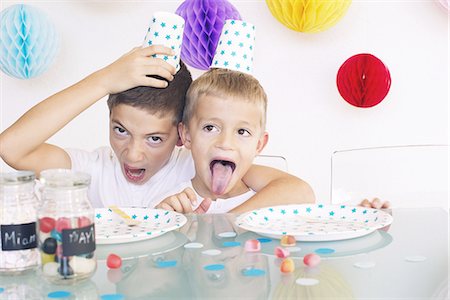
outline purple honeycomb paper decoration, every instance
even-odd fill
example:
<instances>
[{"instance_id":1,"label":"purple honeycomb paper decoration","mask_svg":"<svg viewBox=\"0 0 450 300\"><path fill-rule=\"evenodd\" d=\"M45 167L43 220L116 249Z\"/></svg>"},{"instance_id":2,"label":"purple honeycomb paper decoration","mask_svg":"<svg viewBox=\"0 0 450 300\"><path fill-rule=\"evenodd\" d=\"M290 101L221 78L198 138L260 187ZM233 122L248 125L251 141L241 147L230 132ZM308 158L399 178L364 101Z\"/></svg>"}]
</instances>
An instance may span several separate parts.
<instances>
[{"instance_id":1,"label":"purple honeycomb paper decoration","mask_svg":"<svg viewBox=\"0 0 450 300\"><path fill-rule=\"evenodd\" d=\"M225 0L186 0L177 8L176 13L185 19L185 27L181 55L181 59L188 65L198 69L205 70L209 69L225 22L228 19L243 20L235 7L229 2Z\"/></svg>"}]
</instances>

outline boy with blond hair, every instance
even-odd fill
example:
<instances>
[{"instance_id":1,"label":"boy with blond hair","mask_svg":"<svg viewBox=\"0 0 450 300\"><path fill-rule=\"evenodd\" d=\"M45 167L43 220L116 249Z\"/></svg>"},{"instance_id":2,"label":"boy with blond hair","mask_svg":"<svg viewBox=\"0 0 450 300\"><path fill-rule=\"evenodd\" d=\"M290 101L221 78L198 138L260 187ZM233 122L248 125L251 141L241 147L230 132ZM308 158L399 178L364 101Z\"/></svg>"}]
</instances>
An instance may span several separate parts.
<instances>
[{"instance_id":1,"label":"boy with blond hair","mask_svg":"<svg viewBox=\"0 0 450 300\"><path fill-rule=\"evenodd\" d=\"M210 70L194 81L189 88L182 122L179 127L181 138L186 148L190 149L194 160L195 170L195 176L189 181L180 184L173 189L174 195L163 200L157 207L180 212L184 212L190 208L191 203L190 199L205 199L200 206L208 213L222 213L227 212L241 205L254 195L255 191L244 182L243 178L250 168L253 160L264 148L268 140L268 134L265 130L267 102L267 96L259 82L252 76L241 72L220 68ZM289 204L282 198L277 196L277 204ZM297 203L304 203L309 202L309 198L299 198ZM267 206L262 201L256 208Z\"/></svg>"}]
</instances>

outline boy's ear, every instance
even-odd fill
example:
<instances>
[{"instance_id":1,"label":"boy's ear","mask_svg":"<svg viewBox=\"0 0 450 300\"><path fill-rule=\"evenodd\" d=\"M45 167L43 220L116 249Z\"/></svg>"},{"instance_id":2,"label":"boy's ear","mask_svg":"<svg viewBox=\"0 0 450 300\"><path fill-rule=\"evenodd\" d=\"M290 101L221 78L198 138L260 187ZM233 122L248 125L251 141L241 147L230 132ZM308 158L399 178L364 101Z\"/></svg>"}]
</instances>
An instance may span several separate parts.
<instances>
[{"instance_id":1,"label":"boy's ear","mask_svg":"<svg viewBox=\"0 0 450 300\"><path fill-rule=\"evenodd\" d=\"M182 145L183 147L183 142L181 138L181 133L180 126L182 123L180 122L177 127L178 135L178 139L176 145L177 146L181 147Z\"/></svg>"},{"instance_id":2,"label":"boy's ear","mask_svg":"<svg viewBox=\"0 0 450 300\"><path fill-rule=\"evenodd\" d=\"M260 153L264 148L267 144L268 140L269 137L268 132L264 132L258 141L257 148L257 154L261 154Z\"/></svg>"},{"instance_id":3,"label":"boy's ear","mask_svg":"<svg viewBox=\"0 0 450 300\"><path fill-rule=\"evenodd\" d=\"M191 139L186 125L180 122L178 126L178 130L181 140L182 144L188 149L192 148L191 147Z\"/></svg>"}]
</instances>

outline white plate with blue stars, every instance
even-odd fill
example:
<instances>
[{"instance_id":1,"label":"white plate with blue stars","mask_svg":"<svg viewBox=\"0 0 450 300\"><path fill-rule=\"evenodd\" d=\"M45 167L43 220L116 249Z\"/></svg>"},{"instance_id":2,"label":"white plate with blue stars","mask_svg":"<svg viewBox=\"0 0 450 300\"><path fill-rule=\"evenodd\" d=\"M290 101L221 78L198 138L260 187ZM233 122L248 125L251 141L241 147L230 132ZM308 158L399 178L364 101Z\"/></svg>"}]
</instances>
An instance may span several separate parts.
<instances>
[{"instance_id":1,"label":"white plate with blue stars","mask_svg":"<svg viewBox=\"0 0 450 300\"><path fill-rule=\"evenodd\" d=\"M245 230L254 232L258 234L272 238L279 239L284 235L293 235L297 241L330 241L350 239L366 235L378 229L382 228L391 224L393 220L391 215L381 210L361 207L342 205L310 204L303 204L299 205L288 205L267 207L248 212L240 215L236 220L236 225Z\"/></svg>"},{"instance_id":2,"label":"white plate with blue stars","mask_svg":"<svg viewBox=\"0 0 450 300\"><path fill-rule=\"evenodd\" d=\"M95 222L96 244L115 244L133 242L154 238L162 235L168 232L182 227L187 221L186 217L182 214L176 212L157 209L143 208L125 207L121 209L133 219L140 221L138 225L132 226L128 226L121 217L107 208L95 209Z\"/></svg>"}]
</instances>

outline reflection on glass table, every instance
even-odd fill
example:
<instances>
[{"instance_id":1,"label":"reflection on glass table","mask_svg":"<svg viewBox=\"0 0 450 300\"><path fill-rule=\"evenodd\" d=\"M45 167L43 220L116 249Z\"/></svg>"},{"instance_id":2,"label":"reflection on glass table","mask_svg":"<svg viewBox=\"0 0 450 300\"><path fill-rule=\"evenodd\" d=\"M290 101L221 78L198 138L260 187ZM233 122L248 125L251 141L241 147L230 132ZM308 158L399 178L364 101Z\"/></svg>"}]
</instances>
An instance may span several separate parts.
<instances>
[{"instance_id":1,"label":"reflection on glass table","mask_svg":"<svg viewBox=\"0 0 450 300\"><path fill-rule=\"evenodd\" d=\"M50 293L65 292L69 296L61 299L107 299L112 296L118 299L315 299L340 297L344 299L448 299L448 224L449 212L440 208L406 209L392 210L393 221L389 228L380 229L359 238L335 241L298 242L289 256L294 260L295 270L291 273L281 273L280 268L282 260L274 255L274 248L280 245L280 241L261 236L256 233L243 230L235 224L236 216L230 214L220 215L187 215L187 223L178 230L169 232L155 238L135 242L97 245L98 269L90 280L72 285L52 285L41 279L39 271L20 276L0 276L0 299L49 299ZM321 261L314 269L303 264L303 256L309 253L320 253ZM122 266L117 269L107 269L106 258L111 252L122 257ZM255 252L247 252L244 247L246 240L259 239L262 250Z\"/></svg>"}]
</instances>

